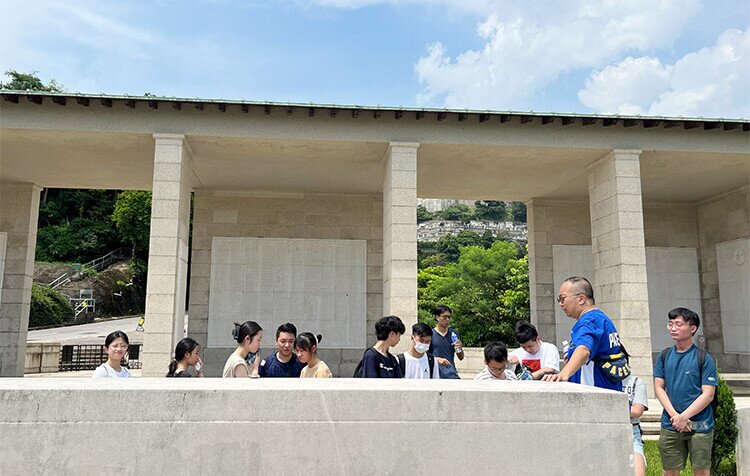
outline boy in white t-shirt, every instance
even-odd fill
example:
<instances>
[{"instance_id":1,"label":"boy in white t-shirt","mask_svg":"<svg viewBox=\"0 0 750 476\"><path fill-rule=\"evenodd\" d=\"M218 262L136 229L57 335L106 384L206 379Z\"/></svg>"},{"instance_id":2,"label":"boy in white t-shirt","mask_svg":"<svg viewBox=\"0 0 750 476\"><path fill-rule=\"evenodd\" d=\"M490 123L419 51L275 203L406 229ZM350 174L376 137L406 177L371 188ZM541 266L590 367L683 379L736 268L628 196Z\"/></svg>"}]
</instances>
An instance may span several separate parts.
<instances>
[{"instance_id":1,"label":"boy in white t-shirt","mask_svg":"<svg viewBox=\"0 0 750 476\"><path fill-rule=\"evenodd\" d=\"M438 364L432 355L428 353L432 337L432 330L429 325L422 323L417 323L412 326L412 333L410 347L405 353L399 355L398 358L404 378L411 379L439 379L439 373Z\"/></svg>"},{"instance_id":2,"label":"boy in white t-shirt","mask_svg":"<svg viewBox=\"0 0 750 476\"><path fill-rule=\"evenodd\" d=\"M525 367L529 369L534 380L539 380L546 374L555 373L559 372L559 355L557 347L553 344L544 342L541 340L535 327L527 321L518 321L515 328L516 338L520 345L520 347L512 351L509 356L508 362L512 364L522 363Z\"/></svg>"}]
</instances>

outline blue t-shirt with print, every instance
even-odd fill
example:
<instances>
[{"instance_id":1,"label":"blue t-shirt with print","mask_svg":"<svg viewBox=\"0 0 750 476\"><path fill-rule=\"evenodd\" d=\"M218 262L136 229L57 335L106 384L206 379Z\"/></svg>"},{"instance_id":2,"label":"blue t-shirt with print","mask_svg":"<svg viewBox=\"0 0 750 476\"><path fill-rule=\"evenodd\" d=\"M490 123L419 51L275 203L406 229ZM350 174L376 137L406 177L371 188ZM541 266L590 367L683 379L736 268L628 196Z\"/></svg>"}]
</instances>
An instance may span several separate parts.
<instances>
[{"instance_id":1,"label":"blue t-shirt with print","mask_svg":"<svg viewBox=\"0 0 750 476\"><path fill-rule=\"evenodd\" d=\"M567 354L568 360L577 346L584 345L590 352L589 361L569 378L570 382L585 384L607 389L622 391L622 382L611 382L594 362L595 358L608 356L620 352L620 342L618 333L612 321L599 309L592 309L579 317L571 331L570 347Z\"/></svg>"},{"instance_id":2,"label":"blue t-shirt with print","mask_svg":"<svg viewBox=\"0 0 750 476\"><path fill-rule=\"evenodd\" d=\"M268 377L280 377L299 378L304 365L297 359L296 355L292 354L290 360L285 363L279 361L275 353L266 357L261 362L259 368L259 375L261 378Z\"/></svg>"},{"instance_id":3,"label":"blue t-shirt with print","mask_svg":"<svg viewBox=\"0 0 750 476\"><path fill-rule=\"evenodd\" d=\"M718 378L715 364L711 356L706 352L702 372L698 367L698 346L692 345L686 352L678 352L674 347L670 349L662 362L661 356L657 358L654 366L653 377L665 379L665 389L670 401L677 412L681 413L689 407L702 393L702 385L718 386ZM705 433L714 429L714 423L713 410L710 403L700 412L692 417L691 421L705 423L696 427L696 432ZM661 427L671 431L676 431L672 425L668 413L664 409L661 420Z\"/></svg>"},{"instance_id":4,"label":"blue t-shirt with print","mask_svg":"<svg viewBox=\"0 0 750 476\"><path fill-rule=\"evenodd\" d=\"M451 366L438 365L439 373L441 379L458 379L460 378L455 367L455 348L452 344L452 334L454 333L460 341L457 330L449 327L444 337L435 329L432 330L432 339L428 352L433 354L436 357L441 357L450 361Z\"/></svg>"}]
</instances>

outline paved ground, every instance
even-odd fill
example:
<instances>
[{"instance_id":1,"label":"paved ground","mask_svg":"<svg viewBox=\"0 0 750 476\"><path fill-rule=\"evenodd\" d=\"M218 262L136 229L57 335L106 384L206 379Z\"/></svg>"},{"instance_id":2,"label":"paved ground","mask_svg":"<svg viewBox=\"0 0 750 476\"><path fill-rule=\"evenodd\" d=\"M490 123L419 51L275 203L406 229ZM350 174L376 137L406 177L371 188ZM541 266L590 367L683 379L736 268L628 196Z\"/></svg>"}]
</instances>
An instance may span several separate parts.
<instances>
[{"instance_id":1,"label":"paved ground","mask_svg":"<svg viewBox=\"0 0 750 476\"><path fill-rule=\"evenodd\" d=\"M122 318L117 318L86 324L38 330L29 331L27 339L27 343L48 342L58 342L68 344L103 344L104 340L109 333L118 330L124 331L128 336L131 344L142 344L143 338L143 333L135 331L138 321L140 317L128 317Z\"/></svg>"}]
</instances>

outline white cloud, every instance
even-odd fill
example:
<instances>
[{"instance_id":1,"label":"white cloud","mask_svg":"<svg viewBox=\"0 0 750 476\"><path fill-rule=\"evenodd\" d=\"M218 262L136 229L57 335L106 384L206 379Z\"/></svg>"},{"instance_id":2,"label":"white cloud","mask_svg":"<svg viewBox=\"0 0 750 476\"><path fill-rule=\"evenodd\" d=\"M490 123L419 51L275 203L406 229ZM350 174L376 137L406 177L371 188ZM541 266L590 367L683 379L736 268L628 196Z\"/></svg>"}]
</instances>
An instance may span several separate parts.
<instances>
[{"instance_id":1,"label":"white cloud","mask_svg":"<svg viewBox=\"0 0 750 476\"><path fill-rule=\"evenodd\" d=\"M743 31L731 29L721 34L714 45L687 54L671 65L663 65L658 59L649 57L633 58L629 57L614 65L592 73L578 96L583 104L604 113L641 114L668 116L739 117L750 118L750 43L750 29Z\"/></svg>"},{"instance_id":2,"label":"white cloud","mask_svg":"<svg viewBox=\"0 0 750 476\"><path fill-rule=\"evenodd\" d=\"M419 103L442 103L448 107L510 109L523 107L529 98L554 81L562 73L581 68L598 68L631 52L670 47L688 22L700 9L699 0L635 0L631 2L582 0L563 2L524 2L519 0L495 5L495 10L478 26L477 33L485 42L481 50L470 50L451 58L443 44L438 41L428 48L428 54L420 59L414 67L423 89L417 97Z\"/></svg>"}]
</instances>

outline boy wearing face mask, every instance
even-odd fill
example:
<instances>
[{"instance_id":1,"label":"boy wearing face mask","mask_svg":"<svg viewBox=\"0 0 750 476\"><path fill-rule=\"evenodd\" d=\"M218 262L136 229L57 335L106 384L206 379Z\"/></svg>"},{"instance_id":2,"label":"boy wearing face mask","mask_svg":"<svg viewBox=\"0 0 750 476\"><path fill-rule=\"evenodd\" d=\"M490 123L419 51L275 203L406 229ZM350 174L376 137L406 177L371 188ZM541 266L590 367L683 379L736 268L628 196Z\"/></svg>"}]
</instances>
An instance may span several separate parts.
<instances>
[{"instance_id":1,"label":"boy wearing face mask","mask_svg":"<svg viewBox=\"0 0 750 476\"><path fill-rule=\"evenodd\" d=\"M417 323L412 326L412 334L410 342L410 348L404 353L399 355L398 358L404 378L411 379L439 379L439 371L438 364L433 355L428 352L432 337L432 330L429 325L422 323Z\"/></svg>"}]
</instances>

